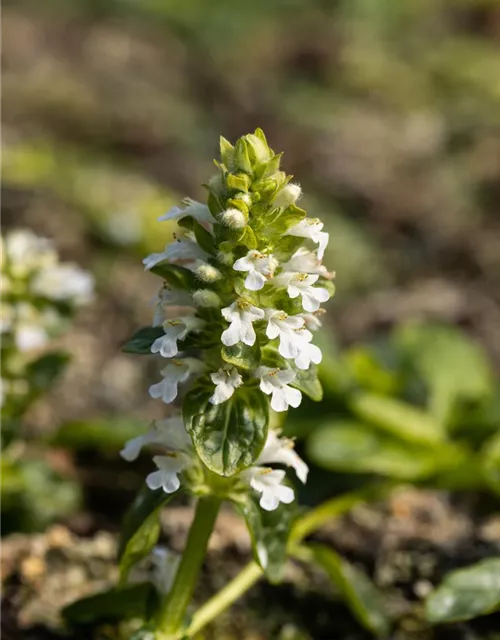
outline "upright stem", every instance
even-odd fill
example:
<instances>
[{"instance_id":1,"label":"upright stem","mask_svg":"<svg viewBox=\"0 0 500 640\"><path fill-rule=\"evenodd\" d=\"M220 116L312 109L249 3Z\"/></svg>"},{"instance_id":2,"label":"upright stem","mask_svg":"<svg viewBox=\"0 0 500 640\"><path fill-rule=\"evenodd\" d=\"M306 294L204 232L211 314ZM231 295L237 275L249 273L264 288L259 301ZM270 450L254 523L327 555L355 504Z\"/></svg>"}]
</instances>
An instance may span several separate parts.
<instances>
[{"instance_id":1,"label":"upright stem","mask_svg":"<svg viewBox=\"0 0 500 640\"><path fill-rule=\"evenodd\" d=\"M190 529L186 545L172 588L166 597L159 617L158 626L163 638L175 638L183 625L186 611L191 599L206 552L209 539L213 530L221 502L218 497L205 497L199 499L196 509L195 516Z\"/></svg>"}]
</instances>

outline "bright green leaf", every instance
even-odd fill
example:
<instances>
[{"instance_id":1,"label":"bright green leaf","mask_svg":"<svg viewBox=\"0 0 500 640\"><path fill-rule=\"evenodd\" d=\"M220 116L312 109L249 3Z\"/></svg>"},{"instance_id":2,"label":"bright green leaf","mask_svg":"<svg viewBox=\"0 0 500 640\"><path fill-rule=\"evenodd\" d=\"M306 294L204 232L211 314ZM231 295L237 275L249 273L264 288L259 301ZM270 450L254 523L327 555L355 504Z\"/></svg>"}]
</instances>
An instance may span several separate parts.
<instances>
[{"instance_id":1,"label":"bright green leaf","mask_svg":"<svg viewBox=\"0 0 500 640\"><path fill-rule=\"evenodd\" d=\"M122 351L126 353L144 355L151 355L151 346L156 339L164 335L164 329L161 327L143 327L134 333L134 334L125 344L122 348Z\"/></svg>"},{"instance_id":2,"label":"bright green leaf","mask_svg":"<svg viewBox=\"0 0 500 640\"><path fill-rule=\"evenodd\" d=\"M330 579L336 586L355 617L363 626L378 637L386 637L390 630L390 620L384 608L381 595L366 574L349 563L330 548L319 544L311 544L307 548L311 555L311 560L322 567Z\"/></svg>"},{"instance_id":3,"label":"bright green leaf","mask_svg":"<svg viewBox=\"0 0 500 640\"><path fill-rule=\"evenodd\" d=\"M472 619L478 616L490 614L500 608L500 558L490 558L464 569L460 569L447 574L438 588L429 595L426 602L425 611L427 620L433 624L442 623L448 623Z\"/></svg>"},{"instance_id":4,"label":"bright green leaf","mask_svg":"<svg viewBox=\"0 0 500 640\"><path fill-rule=\"evenodd\" d=\"M222 161L227 168L230 172L234 166L234 146L226 139L222 136L220 136L220 152Z\"/></svg>"},{"instance_id":5,"label":"bright green leaf","mask_svg":"<svg viewBox=\"0 0 500 640\"><path fill-rule=\"evenodd\" d=\"M441 467L442 457L439 452L434 453L428 449L415 445L411 446L389 435L377 431L364 424L353 421L333 421L315 429L311 434L307 443L308 456L318 465L330 470L352 473L374 473L403 480L415 480L428 477Z\"/></svg>"},{"instance_id":6,"label":"bright green leaf","mask_svg":"<svg viewBox=\"0 0 500 640\"><path fill-rule=\"evenodd\" d=\"M252 174L252 162L251 162L247 144L244 138L240 138L236 143L235 148L235 153L234 155L236 168L247 173Z\"/></svg>"},{"instance_id":7,"label":"bright green leaf","mask_svg":"<svg viewBox=\"0 0 500 640\"><path fill-rule=\"evenodd\" d=\"M210 404L209 399L213 393L213 388L197 386L187 394L183 406L184 420L198 454L207 467L219 475L230 476L251 465L255 462L263 447L267 437L269 414L269 403L267 397L257 388L240 387L230 399L219 405Z\"/></svg>"},{"instance_id":8,"label":"bright green leaf","mask_svg":"<svg viewBox=\"0 0 500 640\"><path fill-rule=\"evenodd\" d=\"M430 415L419 409L396 399L385 396L369 393L360 392L353 395L349 402L350 407L355 415L362 420L401 439L422 444L431 444L438 443L444 440L444 436L439 424Z\"/></svg>"}]
</instances>

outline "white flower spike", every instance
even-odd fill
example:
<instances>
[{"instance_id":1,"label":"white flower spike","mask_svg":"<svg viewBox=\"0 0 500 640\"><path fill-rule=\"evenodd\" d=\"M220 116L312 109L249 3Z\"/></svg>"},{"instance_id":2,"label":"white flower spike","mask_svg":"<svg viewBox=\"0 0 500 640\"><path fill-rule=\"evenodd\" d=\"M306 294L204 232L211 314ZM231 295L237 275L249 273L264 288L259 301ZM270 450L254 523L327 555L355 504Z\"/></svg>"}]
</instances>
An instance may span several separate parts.
<instances>
[{"instance_id":1,"label":"white flower spike","mask_svg":"<svg viewBox=\"0 0 500 640\"><path fill-rule=\"evenodd\" d=\"M243 383L242 375L240 375L235 367L226 366L219 369L216 373L209 374L212 381L216 386L214 393L210 398L210 402L215 405L221 404L230 398L233 394L236 388L240 387Z\"/></svg>"},{"instance_id":2,"label":"white flower spike","mask_svg":"<svg viewBox=\"0 0 500 640\"><path fill-rule=\"evenodd\" d=\"M252 346L255 344L256 334L252 323L264 319L265 315L264 311L252 305L244 299L239 298L228 307L221 310L222 315L224 319L230 322L230 326L223 332L221 337L222 343L226 346L232 346L241 341L248 346Z\"/></svg>"}]
</instances>

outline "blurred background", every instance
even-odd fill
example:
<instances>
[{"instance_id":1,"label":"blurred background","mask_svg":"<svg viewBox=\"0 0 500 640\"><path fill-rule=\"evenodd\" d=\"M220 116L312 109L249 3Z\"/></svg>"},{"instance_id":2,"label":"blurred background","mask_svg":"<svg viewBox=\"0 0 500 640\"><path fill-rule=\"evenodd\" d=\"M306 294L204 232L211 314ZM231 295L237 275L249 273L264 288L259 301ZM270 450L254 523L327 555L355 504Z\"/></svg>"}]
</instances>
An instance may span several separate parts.
<instances>
[{"instance_id":1,"label":"blurred background","mask_svg":"<svg viewBox=\"0 0 500 640\"><path fill-rule=\"evenodd\" d=\"M262 126L274 151L285 151L283 168L300 182L305 195L300 205L326 222L331 239L325 263L337 272L337 294L330 304L323 340L331 349L322 375L335 366L337 350L384 339L396 328L413 320L437 321L459 329L487 356L490 377L500 364L500 4L495 0L256 0L252 2L148 0L5 0L3 11L3 228L28 228L52 240L62 259L76 262L96 277L94 302L78 311L74 324L56 343L71 354L71 362L47 395L30 405L22 420L26 441L50 443L40 454L55 474L71 481L73 490L61 492L63 507L34 480L29 515L6 514L5 531L43 531L52 521L69 523L72 532L86 536L102 530L116 531L122 512L143 480L148 463L126 466L116 455L121 443L162 413L162 406L148 398L147 389L158 373L154 359L123 355L119 349L136 328L149 324L158 281L142 270L142 256L162 249L170 235L156 218L186 196L204 199L202 184L212 173L220 134L231 140ZM320 470L302 499L310 505L354 483L340 474L335 481ZM309 416L329 413L309 405Z\"/></svg>"}]
</instances>

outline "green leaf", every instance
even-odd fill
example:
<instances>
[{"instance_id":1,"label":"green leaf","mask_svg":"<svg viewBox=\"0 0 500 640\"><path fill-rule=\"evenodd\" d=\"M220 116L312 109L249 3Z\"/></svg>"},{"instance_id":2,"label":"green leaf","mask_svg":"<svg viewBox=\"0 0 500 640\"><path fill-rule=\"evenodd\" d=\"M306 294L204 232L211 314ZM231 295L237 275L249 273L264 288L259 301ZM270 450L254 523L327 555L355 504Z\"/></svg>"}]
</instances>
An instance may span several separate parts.
<instances>
[{"instance_id":1,"label":"green leaf","mask_svg":"<svg viewBox=\"0 0 500 640\"><path fill-rule=\"evenodd\" d=\"M260 508L253 496L247 494L244 503L238 502L237 505L245 520L251 537L253 553L256 562L260 565L269 581L273 583L279 582L282 578L284 568L287 557L287 545L292 525L297 515L296 503L286 505L281 503L275 511L266 511Z\"/></svg>"},{"instance_id":2,"label":"green leaf","mask_svg":"<svg viewBox=\"0 0 500 640\"><path fill-rule=\"evenodd\" d=\"M273 176L280 168L280 164L283 153L281 153L273 156L269 161L261 163L256 167L255 171L255 175L257 179L264 180L268 178Z\"/></svg>"},{"instance_id":3,"label":"green leaf","mask_svg":"<svg viewBox=\"0 0 500 640\"><path fill-rule=\"evenodd\" d=\"M261 354L258 341L256 341L254 345L251 347L241 342L229 347L223 345L221 351L222 359L226 362L233 365L247 370L259 367Z\"/></svg>"},{"instance_id":4,"label":"green leaf","mask_svg":"<svg viewBox=\"0 0 500 640\"><path fill-rule=\"evenodd\" d=\"M188 291L198 288L195 276L190 270L184 267L166 262L162 262L152 267L150 271L164 279L171 287Z\"/></svg>"},{"instance_id":5,"label":"green leaf","mask_svg":"<svg viewBox=\"0 0 500 640\"><path fill-rule=\"evenodd\" d=\"M364 424L353 421L333 421L315 428L308 439L307 446L308 456L319 466L331 470L352 473L374 473L403 480L415 480L428 477L442 466L442 456L439 451L435 453L417 445L411 446L389 435L377 431Z\"/></svg>"},{"instance_id":6,"label":"green leaf","mask_svg":"<svg viewBox=\"0 0 500 640\"><path fill-rule=\"evenodd\" d=\"M292 204L283 211L269 227L266 227L266 231L272 234L276 233L282 235L290 228L302 221L307 215L306 211Z\"/></svg>"},{"instance_id":7,"label":"green leaf","mask_svg":"<svg viewBox=\"0 0 500 640\"><path fill-rule=\"evenodd\" d=\"M178 221L178 225L184 228L191 230L195 235L197 243L203 250L209 254L213 254L215 251L214 238L211 233L202 226L196 219L191 216L185 216Z\"/></svg>"},{"instance_id":8,"label":"green leaf","mask_svg":"<svg viewBox=\"0 0 500 640\"><path fill-rule=\"evenodd\" d=\"M230 399L219 405L213 405L209 401L214 389L203 386L197 386L187 394L183 406L184 422L199 456L209 469L222 476L230 476L253 464L262 450L267 436L269 416L269 403L267 397L257 388L240 387Z\"/></svg>"},{"instance_id":9,"label":"green leaf","mask_svg":"<svg viewBox=\"0 0 500 640\"><path fill-rule=\"evenodd\" d=\"M238 191L244 192L248 192L250 187L251 183L250 177L246 174L242 173L237 174L233 174L229 173L226 177L227 186L231 189Z\"/></svg>"},{"instance_id":10,"label":"green leaf","mask_svg":"<svg viewBox=\"0 0 500 640\"><path fill-rule=\"evenodd\" d=\"M244 138L240 138L236 143L235 148L235 164L237 169L245 172L251 174L252 172L252 162L251 162L247 144Z\"/></svg>"},{"instance_id":11,"label":"green leaf","mask_svg":"<svg viewBox=\"0 0 500 640\"><path fill-rule=\"evenodd\" d=\"M148 555L157 542L160 532L159 511L178 493L166 494L162 489L152 491L145 485L137 495L132 505L125 515L120 536L118 555L119 554L121 582L125 583L129 572L133 565Z\"/></svg>"},{"instance_id":12,"label":"green leaf","mask_svg":"<svg viewBox=\"0 0 500 640\"><path fill-rule=\"evenodd\" d=\"M444 426L448 424L456 402L460 400L478 401L484 398L491 392L492 374L488 359L480 346L456 328L427 324L412 324L399 329L395 336L396 343L401 351L408 359L410 364L425 381L430 391L430 411Z\"/></svg>"},{"instance_id":13,"label":"green leaf","mask_svg":"<svg viewBox=\"0 0 500 640\"><path fill-rule=\"evenodd\" d=\"M27 378L30 382L32 393L39 394L44 392L49 389L55 380L63 372L71 357L65 352L60 351L49 353L30 363L27 369Z\"/></svg>"},{"instance_id":14,"label":"green leaf","mask_svg":"<svg viewBox=\"0 0 500 640\"><path fill-rule=\"evenodd\" d=\"M330 579L338 588L342 597L360 624L378 637L384 637L388 635L390 630L390 620L384 608L381 595L366 574L349 563L330 548L319 544L311 544L307 548L310 553L310 559L322 567Z\"/></svg>"},{"instance_id":15,"label":"green leaf","mask_svg":"<svg viewBox=\"0 0 500 640\"><path fill-rule=\"evenodd\" d=\"M115 452L120 450L127 441L144 433L144 420L134 419L127 416L111 416L92 420L74 421L63 424L49 440L51 445L80 451L89 450L107 450Z\"/></svg>"},{"instance_id":16,"label":"green leaf","mask_svg":"<svg viewBox=\"0 0 500 640\"><path fill-rule=\"evenodd\" d=\"M222 135L220 138L220 153L222 161L227 168L231 171L234 166L234 154L235 150L233 145L226 139Z\"/></svg>"},{"instance_id":17,"label":"green leaf","mask_svg":"<svg viewBox=\"0 0 500 640\"><path fill-rule=\"evenodd\" d=\"M248 153L253 166L268 161L271 156L271 152L268 146L267 141L263 141L260 136L253 134L247 134L245 137L247 144Z\"/></svg>"},{"instance_id":18,"label":"green leaf","mask_svg":"<svg viewBox=\"0 0 500 640\"><path fill-rule=\"evenodd\" d=\"M321 401L323 397L323 390L318 377L318 370L316 365L311 364L308 370L303 370L299 369L292 364L292 369L296 372L296 377L294 381L290 383L290 386L295 387L314 401Z\"/></svg>"},{"instance_id":19,"label":"green leaf","mask_svg":"<svg viewBox=\"0 0 500 640\"><path fill-rule=\"evenodd\" d=\"M427 620L432 623L448 623L467 620L494 612L500 608L500 558L490 558L464 569L460 569L447 574L437 589L430 594L426 601L425 612Z\"/></svg>"},{"instance_id":20,"label":"green leaf","mask_svg":"<svg viewBox=\"0 0 500 640\"><path fill-rule=\"evenodd\" d=\"M349 401L349 405L356 416L382 430L404 440L422 444L434 444L442 442L445 438L439 423L426 413L408 404L390 397L369 393L360 392L354 394Z\"/></svg>"},{"instance_id":21,"label":"green leaf","mask_svg":"<svg viewBox=\"0 0 500 640\"><path fill-rule=\"evenodd\" d=\"M500 496L500 432L499 432L486 441L482 449L481 454L482 471L485 479L489 486L496 494Z\"/></svg>"},{"instance_id":22,"label":"green leaf","mask_svg":"<svg viewBox=\"0 0 500 640\"><path fill-rule=\"evenodd\" d=\"M134 334L125 344L122 348L122 351L126 353L144 355L151 355L151 346L156 339L164 335L165 331L162 327L143 327L134 333Z\"/></svg>"},{"instance_id":23,"label":"green leaf","mask_svg":"<svg viewBox=\"0 0 500 640\"><path fill-rule=\"evenodd\" d=\"M254 231L248 224L244 230L242 234L238 239L238 243L245 245L249 249L256 249L258 246L258 241Z\"/></svg>"},{"instance_id":24,"label":"green leaf","mask_svg":"<svg viewBox=\"0 0 500 640\"><path fill-rule=\"evenodd\" d=\"M143 583L121 588L116 587L76 601L62 610L62 617L68 622L74 624L90 624L102 621L119 621L126 619L146 617L152 601L156 600L156 593L151 583Z\"/></svg>"}]
</instances>

